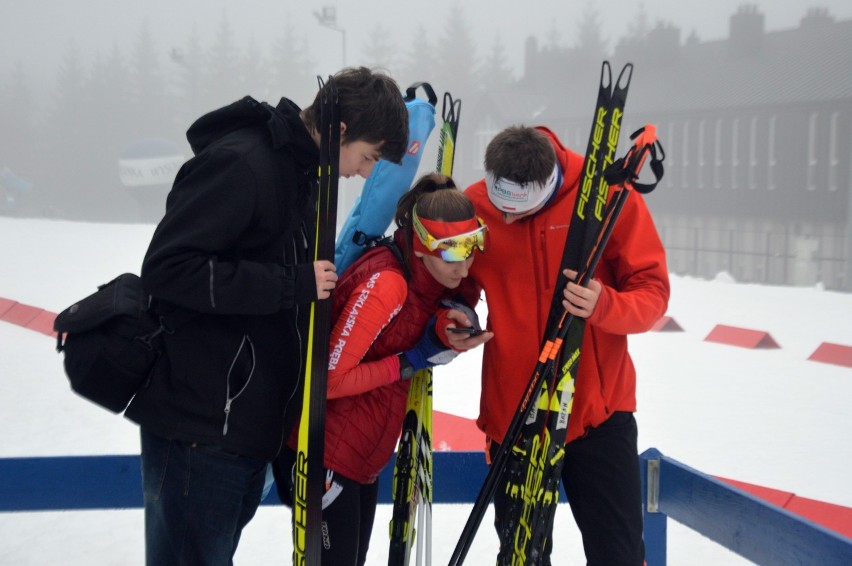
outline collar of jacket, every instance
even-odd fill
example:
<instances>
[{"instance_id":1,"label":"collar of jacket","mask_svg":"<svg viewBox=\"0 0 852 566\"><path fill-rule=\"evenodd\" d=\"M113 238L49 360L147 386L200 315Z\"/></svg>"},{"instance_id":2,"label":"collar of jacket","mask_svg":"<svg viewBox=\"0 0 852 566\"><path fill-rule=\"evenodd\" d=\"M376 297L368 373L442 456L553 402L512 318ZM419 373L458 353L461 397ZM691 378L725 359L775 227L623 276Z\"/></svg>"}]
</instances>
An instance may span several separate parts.
<instances>
[{"instance_id":1,"label":"collar of jacket","mask_svg":"<svg viewBox=\"0 0 852 566\"><path fill-rule=\"evenodd\" d=\"M319 161L319 149L302 121L300 108L290 100L282 97L275 109L266 103L262 103L268 111L267 125L273 144L273 148L277 150L286 146L293 148L293 153L299 165L305 168L315 166Z\"/></svg>"}]
</instances>

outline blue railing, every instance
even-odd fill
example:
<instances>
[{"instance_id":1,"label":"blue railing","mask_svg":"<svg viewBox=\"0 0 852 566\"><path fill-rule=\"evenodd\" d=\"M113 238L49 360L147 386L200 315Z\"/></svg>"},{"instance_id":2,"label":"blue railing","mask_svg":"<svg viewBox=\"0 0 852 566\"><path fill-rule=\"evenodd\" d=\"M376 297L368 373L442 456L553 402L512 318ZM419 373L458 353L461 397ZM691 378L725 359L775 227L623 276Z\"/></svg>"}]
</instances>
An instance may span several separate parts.
<instances>
[{"instance_id":1,"label":"blue railing","mask_svg":"<svg viewBox=\"0 0 852 566\"><path fill-rule=\"evenodd\" d=\"M777 566L810 564L824 566L852 565L852 540L710 476L663 455L653 448L641 453L645 518L646 561L649 566L666 566L667 517L673 519L739 555L758 564Z\"/></svg>"},{"instance_id":2,"label":"blue railing","mask_svg":"<svg viewBox=\"0 0 852 566\"><path fill-rule=\"evenodd\" d=\"M140 459L138 455L105 455L100 456L25 457L17 458L0 458L0 512L93 509L142 508L143 498L141 484ZM435 471L433 498L434 503L459 503L472 502L487 473L483 452L436 452L433 456L433 467ZM384 486L392 485L393 462L383 470L380 480ZM273 489L263 503L272 505L281 503ZM390 503L390 488L381 490L379 503Z\"/></svg>"},{"instance_id":3,"label":"blue railing","mask_svg":"<svg viewBox=\"0 0 852 566\"><path fill-rule=\"evenodd\" d=\"M666 566L667 518L672 519L696 531L735 553L756 563L777 566L799 564L852 565L852 540L661 454L658 450L651 448L640 455L644 490L646 555L648 566ZM0 512L87 509L137 508L142 506L139 456L93 456L0 458ZM483 452L435 452L434 457L434 503L470 503L475 499L487 471ZM382 485L392 485L391 463L382 474ZM273 489L263 504L280 504ZM389 503L389 489L381 490L380 503Z\"/></svg>"}]
</instances>

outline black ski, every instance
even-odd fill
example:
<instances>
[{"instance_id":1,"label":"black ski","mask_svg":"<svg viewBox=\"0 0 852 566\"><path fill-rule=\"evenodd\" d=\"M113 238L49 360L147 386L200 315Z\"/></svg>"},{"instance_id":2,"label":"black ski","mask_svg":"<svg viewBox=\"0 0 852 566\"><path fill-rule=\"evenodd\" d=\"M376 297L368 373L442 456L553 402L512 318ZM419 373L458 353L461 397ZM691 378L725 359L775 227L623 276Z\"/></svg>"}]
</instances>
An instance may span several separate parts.
<instances>
[{"instance_id":1,"label":"black ski","mask_svg":"<svg viewBox=\"0 0 852 566\"><path fill-rule=\"evenodd\" d=\"M544 337L538 360L501 445L494 457L483 484L449 562L450 566L462 564L493 495L504 473L521 473L523 465L515 465L516 470L509 470L510 458L517 443L521 450L541 450L540 446L534 446L533 435L529 435L529 445L525 447L527 440L522 440L522 432L538 400L542 387L548 387L545 381L554 374L555 364L570 326L574 327L571 332L582 334L583 322L568 316L561 303L561 292L568 280L562 273L563 267L579 270L581 258L588 255L604 220L608 187L601 177L606 164L614 161L623 110L633 66L625 65L614 86L610 64L605 61L602 68L595 111L576 202L570 224ZM510 525L501 535L502 539L515 529ZM523 454L519 454L514 461L523 461ZM601 186L604 193L600 198Z\"/></svg>"},{"instance_id":2,"label":"black ski","mask_svg":"<svg viewBox=\"0 0 852 566\"><path fill-rule=\"evenodd\" d=\"M293 564L298 566L319 565L321 561L322 500L325 480L323 472L324 453L325 416L329 339L331 328L331 299L311 303L303 402L300 424L294 486ZM320 139L320 160L318 172L319 182L314 230L314 251L312 260L334 260L339 171L340 127L339 104L334 78L330 76L325 84L319 76L318 81L322 92L319 123Z\"/></svg>"}]
</instances>

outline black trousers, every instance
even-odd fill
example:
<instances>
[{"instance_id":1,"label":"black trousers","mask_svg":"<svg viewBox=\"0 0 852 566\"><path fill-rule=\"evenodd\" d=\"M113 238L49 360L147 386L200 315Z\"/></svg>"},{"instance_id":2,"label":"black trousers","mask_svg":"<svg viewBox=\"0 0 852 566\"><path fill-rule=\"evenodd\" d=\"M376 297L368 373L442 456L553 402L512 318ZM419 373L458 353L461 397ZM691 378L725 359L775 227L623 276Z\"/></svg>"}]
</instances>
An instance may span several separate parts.
<instances>
[{"instance_id":1,"label":"black trousers","mask_svg":"<svg viewBox=\"0 0 852 566\"><path fill-rule=\"evenodd\" d=\"M638 430L633 414L628 412L616 412L606 421L596 428L589 429L586 435L567 444L561 480L573 515L581 533L588 566L641 566L644 561L643 522L640 476L637 445ZM501 533L501 519L510 502L506 493L505 481L498 486L494 496L495 526ZM542 564L549 565L552 548L552 534L547 541ZM511 553L511 546L500 549L498 564L505 554ZM493 457L500 446L492 442L490 452Z\"/></svg>"},{"instance_id":2,"label":"black trousers","mask_svg":"<svg viewBox=\"0 0 852 566\"><path fill-rule=\"evenodd\" d=\"M361 484L334 472L325 469L326 484L322 504L322 563L337 566L363 566L366 561L376 511L379 485L378 480L371 484ZM295 461L295 453L287 448L273 465L273 470L280 499L288 506L293 505L292 487L292 468Z\"/></svg>"}]
</instances>

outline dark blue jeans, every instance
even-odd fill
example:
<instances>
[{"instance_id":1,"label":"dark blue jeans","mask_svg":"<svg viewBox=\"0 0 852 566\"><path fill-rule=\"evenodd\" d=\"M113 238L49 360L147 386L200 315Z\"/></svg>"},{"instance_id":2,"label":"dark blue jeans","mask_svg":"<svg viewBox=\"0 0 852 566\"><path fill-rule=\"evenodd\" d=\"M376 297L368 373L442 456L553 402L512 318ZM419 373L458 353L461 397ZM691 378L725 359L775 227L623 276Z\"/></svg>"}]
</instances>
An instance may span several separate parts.
<instances>
[{"instance_id":1,"label":"dark blue jeans","mask_svg":"<svg viewBox=\"0 0 852 566\"><path fill-rule=\"evenodd\" d=\"M266 463L230 453L216 447L165 439L142 429L141 434L142 479L145 509L146 562L148 566L231 565L242 530L254 515L260 502L264 483Z\"/></svg>"}]
</instances>

